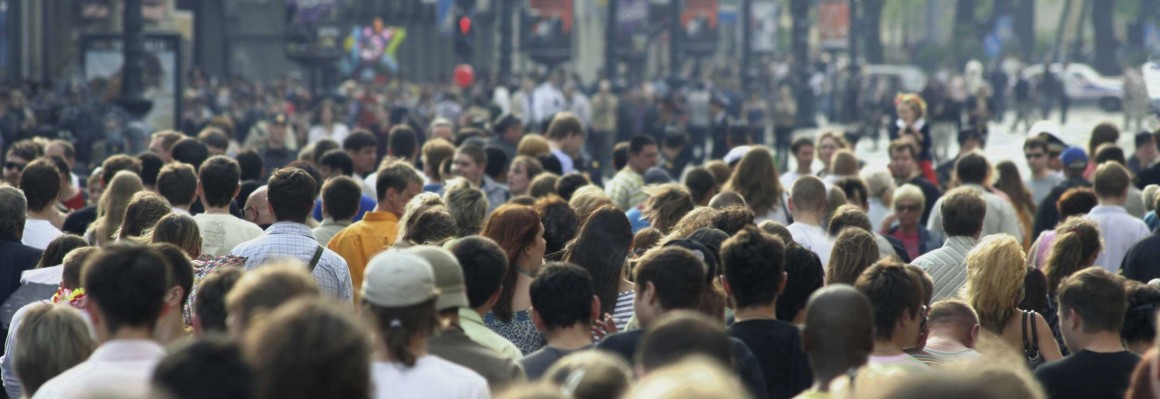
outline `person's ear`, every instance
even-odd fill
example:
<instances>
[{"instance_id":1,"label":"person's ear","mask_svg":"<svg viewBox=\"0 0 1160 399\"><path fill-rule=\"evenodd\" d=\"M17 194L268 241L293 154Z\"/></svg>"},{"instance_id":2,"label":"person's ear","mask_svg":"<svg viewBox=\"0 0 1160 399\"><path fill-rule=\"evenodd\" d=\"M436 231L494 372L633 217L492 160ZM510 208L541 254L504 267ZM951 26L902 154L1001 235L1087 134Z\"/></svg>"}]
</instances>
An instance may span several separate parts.
<instances>
[{"instance_id":1,"label":"person's ear","mask_svg":"<svg viewBox=\"0 0 1160 399\"><path fill-rule=\"evenodd\" d=\"M777 295L780 296L784 291L787 284L788 279L788 275L784 270L781 274L781 279L778 285L777 290Z\"/></svg>"},{"instance_id":2,"label":"person's ear","mask_svg":"<svg viewBox=\"0 0 1160 399\"><path fill-rule=\"evenodd\" d=\"M182 297L184 293L184 289L179 286L174 286L167 291L164 300L165 304L171 307L179 307Z\"/></svg>"},{"instance_id":3,"label":"person's ear","mask_svg":"<svg viewBox=\"0 0 1160 399\"><path fill-rule=\"evenodd\" d=\"M726 297L733 297L733 291L726 277L722 275L720 275L717 277L725 293Z\"/></svg>"},{"instance_id":4,"label":"person's ear","mask_svg":"<svg viewBox=\"0 0 1160 399\"><path fill-rule=\"evenodd\" d=\"M968 338L968 342L964 343L964 347L965 346L972 349L975 347L975 343L977 342L980 330L980 324L975 324L971 327Z\"/></svg>"},{"instance_id":5,"label":"person's ear","mask_svg":"<svg viewBox=\"0 0 1160 399\"><path fill-rule=\"evenodd\" d=\"M655 305L659 302L656 296L656 285L650 281L645 284L643 293L645 299L645 303L651 305Z\"/></svg>"},{"instance_id":6,"label":"person's ear","mask_svg":"<svg viewBox=\"0 0 1160 399\"><path fill-rule=\"evenodd\" d=\"M790 197L787 202L787 206L789 211L792 213L795 209L794 201L792 197Z\"/></svg>"},{"instance_id":7,"label":"person's ear","mask_svg":"<svg viewBox=\"0 0 1160 399\"><path fill-rule=\"evenodd\" d=\"M532 318L531 316L533 324L538 330L546 333L547 329L539 312L534 307L530 309Z\"/></svg>"}]
</instances>

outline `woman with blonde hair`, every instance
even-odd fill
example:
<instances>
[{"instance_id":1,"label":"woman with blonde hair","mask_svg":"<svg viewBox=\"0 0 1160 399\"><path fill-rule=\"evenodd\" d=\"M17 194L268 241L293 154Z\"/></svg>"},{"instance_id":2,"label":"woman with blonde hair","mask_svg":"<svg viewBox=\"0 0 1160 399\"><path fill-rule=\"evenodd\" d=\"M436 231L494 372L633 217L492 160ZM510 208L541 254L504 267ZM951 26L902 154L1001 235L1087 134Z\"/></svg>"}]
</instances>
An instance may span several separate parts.
<instances>
[{"instance_id":1,"label":"woman with blonde hair","mask_svg":"<svg viewBox=\"0 0 1160 399\"><path fill-rule=\"evenodd\" d=\"M891 212L892 206L892 201L896 185L889 171L885 170L875 170L877 171L863 173L862 177L868 188L867 197L869 208L867 215L873 226L879 226L883 219Z\"/></svg>"},{"instance_id":2,"label":"woman with blonde hair","mask_svg":"<svg viewBox=\"0 0 1160 399\"><path fill-rule=\"evenodd\" d=\"M437 140L433 139L428 141L421 147L421 159L423 163L423 173L426 181L423 187L423 192L441 192L444 178L448 177L448 173L445 173L455 152L455 147L450 143L444 140Z\"/></svg>"},{"instance_id":3,"label":"woman with blonde hair","mask_svg":"<svg viewBox=\"0 0 1160 399\"><path fill-rule=\"evenodd\" d=\"M691 195L683 185L672 183L646 188L649 197L645 202L643 214L644 218L649 221L650 225L658 230L663 234L668 234L670 231L683 216L694 209L694 203Z\"/></svg>"},{"instance_id":4,"label":"woman with blonde hair","mask_svg":"<svg viewBox=\"0 0 1160 399\"><path fill-rule=\"evenodd\" d=\"M933 157L931 152L932 142L929 123L924 119L927 112L927 105L923 98L914 93L901 93L895 99L898 118L890 128L890 140L902 139L912 143L917 150L917 156L915 160L928 180L935 185L940 185L939 180L933 168Z\"/></svg>"},{"instance_id":5,"label":"woman with blonde hair","mask_svg":"<svg viewBox=\"0 0 1160 399\"><path fill-rule=\"evenodd\" d=\"M119 171L107 185L101 196L97 209L98 217L90 226L85 235L86 240L95 245L101 246L117 239L117 231L120 227L125 215L125 211L134 195L144 190L143 183L139 176L131 171Z\"/></svg>"},{"instance_id":6,"label":"woman with blonde hair","mask_svg":"<svg viewBox=\"0 0 1160 399\"><path fill-rule=\"evenodd\" d=\"M13 357L12 365L23 390L24 397L32 397L44 383L87 359L97 346L82 315L74 308L67 306L57 306L50 304L35 304L28 308L16 332L16 340L21 344L13 346L13 352L7 355Z\"/></svg>"},{"instance_id":7,"label":"woman with blonde hair","mask_svg":"<svg viewBox=\"0 0 1160 399\"><path fill-rule=\"evenodd\" d=\"M489 208L489 203L483 191L474 187L464 179L456 179L447 183L443 197L447 210L454 218L457 228L456 237L461 237L478 234L482 228Z\"/></svg>"},{"instance_id":8,"label":"woman with blonde hair","mask_svg":"<svg viewBox=\"0 0 1160 399\"><path fill-rule=\"evenodd\" d=\"M1101 232L1097 224L1089 218L1069 218L1055 228L1056 235L1049 249L1043 269L1047 282L1048 304L1047 321L1065 356L1069 352L1066 347L1061 335L1057 313L1058 305L1056 301L1057 290L1064 279L1081 270L1093 266L1103 248Z\"/></svg>"},{"instance_id":9,"label":"woman with blonde hair","mask_svg":"<svg viewBox=\"0 0 1160 399\"><path fill-rule=\"evenodd\" d=\"M966 258L967 280L962 295L977 313L981 328L995 335L1014 349L1022 350L1032 369L1045 361L1050 362L1062 358L1059 345L1051 335L1051 330L1044 316L1032 311L1025 311L1018 308L1024 294L1024 280L1027 270L1021 245L1012 236L1005 234L996 234L985 237L968 253Z\"/></svg>"},{"instance_id":10,"label":"woman with blonde hair","mask_svg":"<svg viewBox=\"0 0 1160 399\"><path fill-rule=\"evenodd\" d=\"M585 224L591 214L606 205L613 205L611 200L599 186L592 185L588 185L577 190L569 201L569 204L576 212L581 225Z\"/></svg>"},{"instance_id":11,"label":"woman with blonde hair","mask_svg":"<svg viewBox=\"0 0 1160 399\"><path fill-rule=\"evenodd\" d=\"M409 226L413 224L412 220L420 212L431 207L439 206L445 207L444 201L438 194L430 192L416 194L404 207L404 212L397 223L398 233L398 237L396 242L403 242L402 237L407 235Z\"/></svg>"},{"instance_id":12,"label":"woman with blonde hair","mask_svg":"<svg viewBox=\"0 0 1160 399\"><path fill-rule=\"evenodd\" d=\"M894 212L886 217L880 224L880 230L883 235L889 236L901 242L908 256L912 260L943 246L945 238L942 234L929 231L921 221L921 218L926 201L923 191L917 186L910 184L905 184L893 192L892 206Z\"/></svg>"},{"instance_id":13,"label":"woman with blonde hair","mask_svg":"<svg viewBox=\"0 0 1160 399\"><path fill-rule=\"evenodd\" d=\"M829 174L834 154L839 150L849 148L849 144L840 133L833 131L825 131L818 136L817 143L818 160L823 164L822 170L818 172L818 177L823 178Z\"/></svg>"},{"instance_id":14,"label":"woman with blonde hair","mask_svg":"<svg viewBox=\"0 0 1160 399\"><path fill-rule=\"evenodd\" d=\"M517 147L517 155L521 155L533 158L538 158L542 156L550 154L551 150L548 142L542 135L536 134L526 134L520 141Z\"/></svg>"},{"instance_id":15,"label":"woman with blonde hair","mask_svg":"<svg viewBox=\"0 0 1160 399\"><path fill-rule=\"evenodd\" d=\"M786 207L786 193L777 177L779 173L773 159L773 155L767 147L755 146L744 155L738 163L729 180L721 191L731 191L741 195L757 216L754 222L759 223L766 220L773 220L783 224L788 224L789 213Z\"/></svg>"},{"instance_id":16,"label":"woman with blonde hair","mask_svg":"<svg viewBox=\"0 0 1160 399\"><path fill-rule=\"evenodd\" d=\"M145 236L146 231L152 228L163 217L173 211L170 205L161 195L146 191L135 194L126 208L123 222L117 232L117 240L133 239Z\"/></svg>"},{"instance_id":17,"label":"woman with blonde hair","mask_svg":"<svg viewBox=\"0 0 1160 399\"><path fill-rule=\"evenodd\" d=\"M831 252L829 262L826 267L825 280L825 285L842 284L853 285L861 274L868 268L880 259L880 251L875 237L867 231L856 227L848 227L838 234Z\"/></svg>"},{"instance_id":18,"label":"woman with blonde hair","mask_svg":"<svg viewBox=\"0 0 1160 399\"><path fill-rule=\"evenodd\" d=\"M662 246L673 240L685 239L697 231L706 228L714 228L716 220L721 211L708 207L698 207L687 213L671 228L669 234L665 236L659 241L659 245Z\"/></svg>"},{"instance_id":19,"label":"woman with blonde hair","mask_svg":"<svg viewBox=\"0 0 1160 399\"><path fill-rule=\"evenodd\" d=\"M1036 209L1036 205L1029 190L1023 182L1017 167L1011 160L1003 160L996 165L996 177L993 188L1004 193L1016 211L1023 234L1024 240L1023 244L1025 249L1030 247L1032 240L1032 224Z\"/></svg>"},{"instance_id":20,"label":"woman with blonde hair","mask_svg":"<svg viewBox=\"0 0 1160 399\"><path fill-rule=\"evenodd\" d=\"M415 245L431 245L440 246L454 238L461 237L456 221L452 214L444 206L433 206L421 210L415 214L413 218L409 219L407 228L405 233L399 236L399 241L396 245L400 247Z\"/></svg>"}]
</instances>

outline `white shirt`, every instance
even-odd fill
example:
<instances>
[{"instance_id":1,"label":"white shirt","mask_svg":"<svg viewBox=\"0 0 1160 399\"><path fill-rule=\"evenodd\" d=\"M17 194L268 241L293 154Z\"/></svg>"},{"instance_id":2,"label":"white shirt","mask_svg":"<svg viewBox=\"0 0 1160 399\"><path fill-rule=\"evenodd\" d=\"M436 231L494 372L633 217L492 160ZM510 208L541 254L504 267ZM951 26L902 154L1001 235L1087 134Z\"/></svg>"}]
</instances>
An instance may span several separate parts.
<instances>
[{"instance_id":1,"label":"white shirt","mask_svg":"<svg viewBox=\"0 0 1160 399\"><path fill-rule=\"evenodd\" d=\"M1018 221L1018 217L1013 206L1008 200L989 192L981 186L973 184L964 184L963 187L969 187L981 193L986 203L986 209L980 239L992 234L1003 233L1009 234L1019 242L1023 242L1023 233ZM927 228L930 232L946 235L942 225L941 206L945 196L937 200L932 209L928 219Z\"/></svg>"},{"instance_id":2,"label":"white shirt","mask_svg":"<svg viewBox=\"0 0 1160 399\"><path fill-rule=\"evenodd\" d=\"M551 149L551 153L560 161L561 165L561 175L573 172L575 171L574 161L572 157L558 148L553 146Z\"/></svg>"},{"instance_id":3,"label":"white shirt","mask_svg":"<svg viewBox=\"0 0 1160 399\"><path fill-rule=\"evenodd\" d=\"M400 363L376 362L372 364L371 376L374 387L374 398L427 398L431 399L452 398L490 398L490 391L486 380L476 372L433 355L426 355L417 359L413 367L408 368Z\"/></svg>"},{"instance_id":4,"label":"white shirt","mask_svg":"<svg viewBox=\"0 0 1160 399\"><path fill-rule=\"evenodd\" d=\"M311 128L308 132L308 143L315 143L323 139L329 138L335 141L341 146L343 142L350 132L348 127L342 123L334 123L332 132L328 132L325 127L321 125L317 125Z\"/></svg>"},{"instance_id":5,"label":"white shirt","mask_svg":"<svg viewBox=\"0 0 1160 399\"><path fill-rule=\"evenodd\" d=\"M174 207L171 209L173 214L178 214L188 216L192 216L189 211L181 208Z\"/></svg>"},{"instance_id":6,"label":"white shirt","mask_svg":"<svg viewBox=\"0 0 1160 399\"><path fill-rule=\"evenodd\" d=\"M537 87L532 93L531 99L533 111L532 116L532 121L536 123L542 122L557 113L564 111L567 103L561 91L548 82L545 82Z\"/></svg>"},{"instance_id":7,"label":"white shirt","mask_svg":"<svg viewBox=\"0 0 1160 399\"><path fill-rule=\"evenodd\" d=\"M22 242L25 245L43 250L54 240L63 233L47 220L31 219L26 219Z\"/></svg>"},{"instance_id":8,"label":"white shirt","mask_svg":"<svg viewBox=\"0 0 1160 399\"><path fill-rule=\"evenodd\" d=\"M576 114L583 126L589 126L591 119L592 111L589 99L581 93L577 92L572 95L572 97L568 105L568 110Z\"/></svg>"},{"instance_id":9,"label":"white shirt","mask_svg":"<svg viewBox=\"0 0 1160 399\"><path fill-rule=\"evenodd\" d=\"M830 257L834 241L820 226L810 225L795 222L787 227L795 242L812 251L819 256L823 268L827 267Z\"/></svg>"},{"instance_id":10,"label":"white shirt","mask_svg":"<svg viewBox=\"0 0 1160 399\"><path fill-rule=\"evenodd\" d=\"M1092 208L1086 217L1098 223L1104 245L1094 264L1101 267L1110 272L1115 273L1121 269L1121 263L1127 252L1134 244L1149 236L1150 232L1146 225L1143 221L1132 216L1121 206L1110 206L1100 205Z\"/></svg>"},{"instance_id":11,"label":"white shirt","mask_svg":"<svg viewBox=\"0 0 1160 399\"><path fill-rule=\"evenodd\" d=\"M788 171L780 176L780 183L784 190L789 191L795 181L802 176L796 171Z\"/></svg>"},{"instance_id":12,"label":"white shirt","mask_svg":"<svg viewBox=\"0 0 1160 399\"><path fill-rule=\"evenodd\" d=\"M878 228L878 227L886 216L892 212L891 208L885 205L880 198L872 197L867 200L869 207L867 215L870 220L871 224L874 228Z\"/></svg>"},{"instance_id":13,"label":"white shirt","mask_svg":"<svg viewBox=\"0 0 1160 399\"><path fill-rule=\"evenodd\" d=\"M150 398L151 380L155 367L165 355L164 347L151 340L114 340L105 343L96 349L88 359L45 383L32 398L72 398L99 394L102 397L133 398Z\"/></svg>"},{"instance_id":14,"label":"white shirt","mask_svg":"<svg viewBox=\"0 0 1160 399\"><path fill-rule=\"evenodd\" d=\"M203 243L202 254L211 255L215 257L228 255L237 245L258 237L263 233L262 229L255 224L228 214L211 214L203 213L192 217L197 223L201 233Z\"/></svg>"}]
</instances>

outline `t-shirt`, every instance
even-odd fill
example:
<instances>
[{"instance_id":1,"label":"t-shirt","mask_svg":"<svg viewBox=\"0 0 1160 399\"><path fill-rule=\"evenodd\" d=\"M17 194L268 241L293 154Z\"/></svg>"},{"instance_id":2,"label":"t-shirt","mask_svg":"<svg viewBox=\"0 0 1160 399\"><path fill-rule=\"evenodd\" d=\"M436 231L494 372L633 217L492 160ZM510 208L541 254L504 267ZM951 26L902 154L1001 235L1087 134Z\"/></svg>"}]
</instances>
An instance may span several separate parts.
<instances>
[{"instance_id":1,"label":"t-shirt","mask_svg":"<svg viewBox=\"0 0 1160 399\"><path fill-rule=\"evenodd\" d=\"M749 320L736 322L728 328L729 335L744 342L753 352L762 368L769 397L777 399L791 398L811 386L813 378L808 359L802 347L799 330L792 325L778 320Z\"/></svg>"},{"instance_id":2,"label":"t-shirt","mask_svg":"<svg viewBox=\"0 0 1160 399\"><path fill-rule=\"evenodd\" d=\"M591 349L595 346L589 345L582 348L571 350L562 349L546 346L532 353L520 360L520 363L523 368L528 379L533 381L540 379L547 370L558 360L574 352Z\"/></svg>"},{"instance_id":3,"label":"t-shirt","mask_svg":"<svg viewBox=\"0 0 1160 399\"><path fill-rule=\"evenodd\" d=\"M414 365L409 368L399 363L381 362L377 361L372 364L371 376L374 388L374 398L457 398L491 398L486 379L473 371L433 355L426 355L417 359Z\"/></svg>"},{"instance_id":4,"label":"t-shirt","mask_svg":"<svg viewBox=\"0 0 1160 399\"><path fill-rule=\"evenodd\" d=\"M887 369L894 369L907 372L920 372L931 371L930 367L921 361L905 353L900 355L890 356L869 356L868 365L872 367Z\"/></svg>"},{"instance_id":5,"label":"t-shirt","mask_svg":"<svg viewBox=\"0 0 1160 399\"><path fill-rule=\"evenodd\" d=\"M1048 175L1041 179L1037 179L1032 176L1027 179L1025 183L1032 194L1032 197L1036 204L1040 204L1051 192L1056 186L1065 179L1061 176L1050 172Z\"/></svg>"},{"instance_id":6,"label":"t-shirt","mask_svg":"<svg viewBox=\"0 0 1160 399\"><path fill-rule=\"evenodd\" d=\"M920 242L917 229L913 234L908 234L901 228L890 234L891 236L901 241L908 255L911 259L915 259L922 255L923 255L920 250Z\"/></svg>"},{"instance_id":7,"label":"t-shirt","mask_svg":"<svg viewBox=\"0 0 1160 399\"><path fill-rule=\"evenodd\" d=\"M635 298L635 290L629 290L618 294L612 315L618 331L624 331L629 321L634 315L633 303Z\"/></svg>"},{"instance_id":8,"label":"t-shirt","mask_svg":"<svg viewBox=\"0 0 1160 399\"><path fill-rule=\"evenodd\" d=\"M228 214L211 214L203 213L192 217L197 223L202 236L202 254L216 257L229 255L234 248L242 243L258 237L263 233L262 229L255 224Z\"/></svg>"},{"instance_id":9,"label":"t-shirt","mask_svg":"<svg viewBox=\"0 0 1160 399\"><path fill-rule=\"evenodd\" d=\"M1140 360L1139 356L1127 351L1108 353L1099 353L1085 350L1081 350L1061 360L1045 364L1035 371L1035 376L1042 384L1048 396L1053 399L1084 398L1122 398L1127 388L1134 369Z\"/></svg>"},{"instance_id":10,"label":"t-shirt","mask_svg":"<svg viewBox=\"0 0 1160 399\"><path fill-rule=\"evenodd\" d=\"M923 350L929 355L947 362L968 361L981 357L980 353L973 349L967 349L956 352L948 352L935 350L928 348Z\"/></svg>"},{"instance_id":11,"label":"t-shirt","mask_svg":"<svg viewBox=\"0 0 1160 399\"><path fill-rule=\"evenodd\" d=\"M794 241L818 255L822 265L827 265L829 260L834 242L824 229L819 226L803 224L804 223L793 223L787 227Z\"/></svg>"},{"instance_id":12,"label":"t-shirt","mask_svg":"<svg viewBox=\"0 0 1160 399\"><path fill-rule=\"evenodd\" d=\"M62 232L46 220L36 219L26 219L22 240L22 244L35 248L43 250L54 240L58 237L62 235Z\"/></svg>"}]
</instances>

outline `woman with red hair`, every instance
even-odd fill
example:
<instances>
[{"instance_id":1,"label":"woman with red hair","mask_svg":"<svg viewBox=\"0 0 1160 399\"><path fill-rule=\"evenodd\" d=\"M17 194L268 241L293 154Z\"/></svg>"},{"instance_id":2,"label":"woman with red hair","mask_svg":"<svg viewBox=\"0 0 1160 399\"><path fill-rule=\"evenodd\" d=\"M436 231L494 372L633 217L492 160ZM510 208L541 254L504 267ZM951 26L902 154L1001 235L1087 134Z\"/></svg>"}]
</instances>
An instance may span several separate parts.
<instances>
[{"instance_id":1,"label":"woman with red hair","mask_svg":"<svg viewBox=\"0 0 1160 399\"><path fill-rule=\"evenodd\" d=\"M546 339L537 329L532 321L529 289L536 273L542 264L546 245L543 226L539 215L532 207L508 204L497 208L484 227L482 235L496 241L508 257L508 266L502 279L502 290L491 312L485 315L485 325L517 346L525 356L546 345Z\"/></svg>"}]
</instances>

